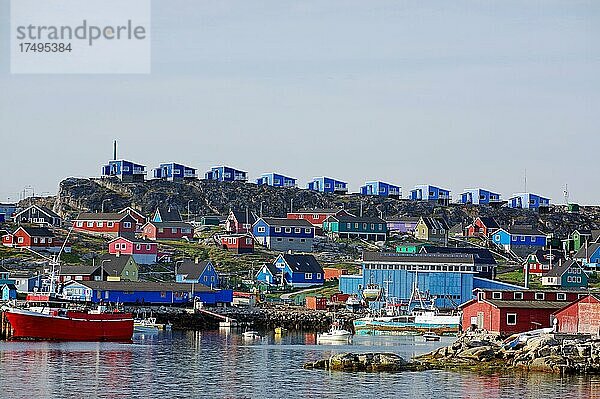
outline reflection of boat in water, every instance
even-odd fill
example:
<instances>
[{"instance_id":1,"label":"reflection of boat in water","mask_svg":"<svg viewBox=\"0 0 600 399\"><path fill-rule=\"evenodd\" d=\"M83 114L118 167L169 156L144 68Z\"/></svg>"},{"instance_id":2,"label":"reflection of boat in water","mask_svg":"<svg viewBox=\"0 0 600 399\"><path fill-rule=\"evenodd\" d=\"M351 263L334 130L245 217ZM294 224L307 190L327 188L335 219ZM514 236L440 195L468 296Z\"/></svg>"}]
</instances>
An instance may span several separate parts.
<instances>
[{"instance_id":1,"label":"reflection of boat in water","mask_svg":"<svg viewBox=\"0 0 600 399\"><path fill-rule=\"evenodd\" d=\"M286 328L282 327L276 327L275 330L275 334L278 335L282 335L288 331Z\"/></svg>"},{"instance_id":2,"label":"reflection of boat in water","mask_svg":"<svg viewBox=\"0 0 600 399\"><path fill-rule=\"evenodd\" d=\"M134 332L144 332L148 333L149 332L170 331L172 327L170 323L157 323L156 318L154 317L148 317L150 318L138 319L134 319Z\"/></svg>"},{"instance_id":3,"label":"reflection of boat in water","mask_svg":"<svg viewBox=\"0 0 600 399\"><path fill-rule=\"evenodd\" d=\"M317 344L322 343L351 343L353 335L351 331L345 330L340 322L336 320L332 324L328 332L322 333L317 333Z\"/></svg>"}]
</instances>

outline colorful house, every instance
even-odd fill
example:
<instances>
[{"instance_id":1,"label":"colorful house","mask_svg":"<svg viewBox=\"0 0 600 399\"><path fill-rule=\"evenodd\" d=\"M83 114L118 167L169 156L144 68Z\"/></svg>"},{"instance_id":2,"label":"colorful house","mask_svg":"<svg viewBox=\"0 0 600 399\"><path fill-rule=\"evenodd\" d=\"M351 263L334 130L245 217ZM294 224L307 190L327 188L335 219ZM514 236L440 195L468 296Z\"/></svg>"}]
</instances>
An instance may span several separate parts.
<instances>
[{"instance_id":1,"label":"colorful house","mask_svg":"<svg viewBox=\"0 0 600 399\"><path fill-rule=\"evenodd\" d=\"M420 217L401 216L397 217L387 218L386 221L388 232L392 233L413 234L420 219Z\"/></svg>"},{"instance_id":2,"label":"colorful house","mask_svg":"<svg viewBox=\"0 0 600 399\"><path fill-rule=\"evenodd\" d=\"M501 200L501 195L484 189L478 188L471 189L465 189L463 193L460 195L460 199L459 203L464 204L472 204L477 205L499 203Z\"/></svg>"},{"instance_id":3,"label":"colorful house","mask_svg":"<svg viewBox=\"0 0 600 399\"><path fill-rule=\"evenodd\" d=\"M542 276L542 280L541 282L543 286L557 287L562 288L578 288L585 289L588 285L588 278L581 265L576 260L570 260L565 262L561 262L553 266L552 269Z\"/></svg>"},{"instance_id":4,"label":"colorful house","mask_svg":"<svg viewBox=\"0 0 600 399\"><path fill-rule=\"evenodd\" d=\"M48 208L43 206L36 205L32 205L14 214L13 219L15 223L20 224L27 223L42 226L53 226L60 227L62 222L61 217Z\"/></svg>"},{"instance_id":5,"label":"colorful house","mask_svg":"<svg viewBox=\"0 0 600 399\"><path fill-rule=\"evenodd\" d=\"M146 166L125 160L111 160L108 164L103 166L101 175L103 178L112 177L116 177L120 179L124 182L143 182L147 173L146 170Z\"/></svg>"},{"instance_id":6,"label":"colorful house","mask_svg":"<svg viewBox=\"0 0 600 399\"><path fill-rule=\"evenodd\" d=\"M13 284L0 284L0 300L3 301L7 301L18 298L17 297L17 289L15 285Z\"/></svg>"},{"instance_id":7,"label":"colorful house","mask_svg":"<svg viewBox=\"0 0 600 399\"><path fill-rule=\"evenodd\" d=\"M558 332L568 334L589 334L593 337L597 337L600 333L600 306L600 294L579 294L580 298L557 311L553 315L556 321Z\"/></svg>"},{"instance_id":8,"label":"colorful house","mask_svg":"<svg viewBox=\"0 0 600 399\"><path fill-rule=\"evenodd\" d=\"M8 221L12 221L17 209L17 204L11 203L0 203L0 222Z\"/></svg>"},{"instance_id":9,"label":"colorful house","mask_svg":"<svg viewBox=\"0 0 600 399\"><path fill-rule=\"evenodd\" d=\"M550 207L550 199L536 194L530 193L516 193L509 199L507 204L509 208L535 209L539 209L541 207Z\"/></svg>"},{"instance_id":10,"label":"colorful house","mask_svg":"<svg viewBox=\"0 0 600 399\"><path fill-rule=\"evenodd\" d=\"M52 253L56 253L60 252L63 243L46 227L42 227L20 226L14 233L5 235L2 238L3 245L18 248L25 248L37 251L47 251ZM71 252L71 245L65 245L64 252L68 253Z\"/></svg>"},{"instance_id":11,"label":"colorful house","mask_svg":"<svg viewBox=\"0 0 600 399\"><path fill-rule=\"evenodd\" d=\"M326 193L330 193L345 194L348 192L347 182L342 181L327 177L314 177L307 185L308 190Z\"/></svg>"},{"instance_id":12,"label":"colorful house","mask_svg":"<svg viewBox=\"0 0 600 399\"><path fill-rule=\"evenodd\" d=\"M371 195L396 198L401 198L401 187L380 181L367 181L364 186L360 187L360 194L365 195Z\"/></svg>"},{"instance_id":13,"label":"colorful house","mask_svg":"<svg viewBox=\"0 0 600 399\"><path fill-rule=\"evenodd\" d=\"M500 227L494 218L490 217L485 217L481 216L476 218L471 224L466 227L466 235L469 237L480 237L489 238L493 233L497 231Z\"/></svg>"},{"instance_id":14,"label":"colorful house","mask_svg":"<svg viewBox=\"0 0 600 399\"><path fill-rule=\"evenodd\" d=\"M385 241L387 237L387 225L384 220L378 217L359 217L351 215L346 215L342 216L332 215L323 222L323 230L325 234L333 238L360 238L373 241Z\"/></svg>"},{"instance_id":15,"label":"colorful house","mask_svg":"<svg viewBox=\"0 0 600 399\"><path fill-rule=\"evenodd\" d=\"M541 276L560 264L566 260L562 251L556 250L551 251L543 249L540 249L535 252L528 255L526 260L523 264L523 269L524 273L528 268L530 274Z\"/></svg>"},{"instance_id":16,"label":"colorful house","mask_svg":"<svg viewBox=\"0 0 600 399\"><path fill-rule=\"evenodd\" d=\"M352 215L343 209L336 208L330 209L320 209L316 208L314 209L302 209L294 212L290 212L287 214L287 218L296 220L301 219L305 220L312 224L315 228L315 234L322 234L322 230L323 222L329 217L333 215L342 216L350 216Z\"/></svg>"},{"instance_id":17,"label":"colorful house","mask_svg":"<svg viewBox=\"0 0 600 399\"><path fill-rule=\"evenodd\" d=\"M530 226L522 225L513 225L506 229L502 228L496 231L492 236L492 242L498 246L502 247L507 252L513 252L519 256L524 257L533 252L547 245L547 235Z\"/></svg>"},{"instance_id":18,"label":"colorful house","mask_svg":"<svg viewBox=\"0 0 600 399\"><path fill-rule=\"evenodd\" d=\"M118 237L108 242L108 250L109 254L131 255L133 257L137 264L142 264L149 265L157 263L158 245L155 241L122 237Z\"/></svg>"},{"instance_id":19,"label":"colorful house","mask_svg":"<svg viewBox=\"0 0 600 399\"><path fill-rule=\"evenodd\" d=\"M155 240L182 240L180 239L192 240L194 236L194 228L190 223L180 222L147 222L142 229L142 237L146 239Z\"/></svg>"},{"instance_id":20,"label":"colorful house","mask_svg":"<svg viewBox=\"0 0 600 399\"><path fill-rule=\"evenodd\" d=\"M141 227L145 224L147 220L146 216L141 213L140 211L135 209L131 207L127 207L117 212L120 214L128 214L136 220L136 232L141 232Z\"/></svg>"},{"instance_id":21,"label":"colorful house","mask_svg":"<svg viewBox=\"0 0 600 399\"><path fill-rule=\"evenodd\" d=\"M110 302L128 304L155 304L159 305L178 304L189 304L196 300L201 302L205 305L229 305L233 300L233 292L229 290L222 290L212 289L202 284L192 284L172 282L95 281L72 281L65 285L64 290L65 296L72 300L96 303L101 302Z\"/></svg>"},{"instance_id":22,"label":"colorful house","mask_svg":"<svg viewBox=\"0 0 600 399\"><path fill-rule=\"evenodd\" d=\"M42 275L37 273L30 272L24 271L12 273L11 278L13 281L18 293L25 293L37 291L41 290L42 286Z\"/></svg>"},{"instance_id":23,"label":"colorful house","mask_svg":"<svg viewBox=\"0 0 600 399\"><path fill-rule=\"evenodd\" d=\"M314 228L307 220L296 220L284 218L268 218L260 218L253 224L253 234L257 242L272 250L284 252L290 251L305 252L311 252L314 236Z\"/></svg>"},{"instance_id":24,"label":"colorful house","mask_svg":"<svg viewBox=\"0 0 600 399\"><path fill-rule=\"evenodd\" d=\"M324 272L322 267L312 254L280 254L276 259L271 266L264 265L259 271L256 276L256 280L265 282L269 284L277 284L283 277L283 284L295 287L302 287L321 286L324 282Z\"/></svg>"},{"instance_id":25,"label":"colorful house","mask_svg":"<svg viewBox=\"0 0 600 399\"><path fill-rule=\"evenodd\" d=\"M115 237L117 236L134 237L137 229L137 220L127 213L80 213L73 222L73 229L76 231L92 234Z\"/></svg>"},{"instance_id":26,"label":"colorful house","mask_svg":"<svg viewBox=\"0 0 600 399\"><path fill-rule=\"evenodd\" d=\"M441 205L448 205L450 202L450 190L448 190L431 185L416 185L413 190L411 190L409 199L413 200L422 201L430 201L435 202Z\"/></svg>"},{"instance_id":27,"label":"colorful house","mask_svg":"<svg viewBox=\"0 0 600 399\"><path fill-rule=\"evenodd\" d=\"M570 234L568 238L563 240L563 246L565 251L570 252L577 252L583 247L588 244L597 242L600 236L600 230L583 230L579 229L574 231Z\"/></svg>"},{"instance_id":28,"label":"colorful house","mask_svg":"<svg viewBox=\"0 0 600 399\"><path fill-rule=\"evenodd\" d=\"M462 327L465 331L470 328L484 329L490 332L497 333L502 336L507 336L513 334L552 326L552 314L567 304L578 299L579 292L569 291L564 292L543 290L532 291L524 289L520 291L486 290L475 290L476 297L460 306L462 313Z\"/></svg>"},{"instance_id":29,"label":"colorful house","mask_svg":"<svg viewBox=\"0 0 600 399\"><path fill-rule=\"evenodd\" d=\"M224 166L218 166L213 168L205 173L205 180L212 180L228 182L239 181L246 182L248 179L247 172L235 169L230 167Z\"/></svg>"},{"instance_id":30,"label":"colorful house","mask_svg":"<svg viewBox=\"0 0 600 399\"><path fill-rule=\"evenodd\" d=\"M426 241L442 243L446 243L448 238L448 233L449 227L445 219L432 217L421 217L418 222L415 231L415 238Z\"/></svg>"},{"instance_id":31,"label":"colorful house","mask_svg":"<svg viewBox=\"0 0 600 399\"><path fill-rule=\"evenodd\" d=\"M218 288L220 284L219 276L214 266L210 260L200 261L197 259L194 261L188 259L185 260L177 266L176 278L176 282L181 283L188 283L201 284L213 288Z\"/></svg>"},{"instance_id":32,"label":"colorful house","mask_svg":"<svg viewBox=\"0 0 600 399\"><path fill-rule=\"evenodd\" d=\"M584 269L592 271L597 271L600 265L600 243L593 243L583 247L572 257L581 263Z\"/></svg>"},{"instance_id":33,"label":"colorful house","mask_svg":"<svg viewBox=\"0 0 600 399\"><path fill-rule=\"evenodd\" d=\"M261 177L256 180L257 185L267 185L275 187L296 187L296 179L279 174L273 173L266 173L261 175Z\"/></svg>"},{"instance_id":34,"label":"colorful house","mask_svg":"<svg viewBox=\"0 0 600 399\"><path fill-rule=\"evenodd\" d=\"M105 279L108 281L139 281L139 267L133 256L129 255L108 255L104 255L97 261L103 268L106 275Z\"/></svg>"},{"instance_id":35,"label":"colorful house","mask_svg":"<svg viewBox=\"0 0 600 399\"><path fill-rule=\"evenodd\" d=\"M183 221L180 213L177 209L169 207L168 208L164 207L158 207L155 212L152 218L152 222L179 222Z\"/></svg>"},{"instance_id":36,"label":"colorful house","mask_svg":"<svg viewBox=\"0 0 600 399\"><path fill-rule=\"evenodd\" d=\"M225 223L225 231L232 234L244 234L248 233L252 231L252 227L257 219L255 215L247 210L245 211L234 211L230 211Z\"/></svg>"},{"instance_id":37,"label":"colorful house","mask_svg":"<svg viewBox=\"0 0 600 399\"><path fill-rule=\"evenodd\" d=\"M254 251L254 240L250 234L232 234L228 235L224 235L220 236L222 248L227 250L238 254L253 253Z\"/></svg>"},{"instance_id":38,"label":"colorful house","mask_svg":"<svg viewBox=\"0 0 600 399\"><path fill-rule=\"evenodd\" d=\"M162 179L171 181L184 180L189 180L196 179L197 177L196 169L180 164L172 162L173 163L161 163L158 168L153 169L153 174L154 178L158 179Z\"/></svg>"}]
</instances>

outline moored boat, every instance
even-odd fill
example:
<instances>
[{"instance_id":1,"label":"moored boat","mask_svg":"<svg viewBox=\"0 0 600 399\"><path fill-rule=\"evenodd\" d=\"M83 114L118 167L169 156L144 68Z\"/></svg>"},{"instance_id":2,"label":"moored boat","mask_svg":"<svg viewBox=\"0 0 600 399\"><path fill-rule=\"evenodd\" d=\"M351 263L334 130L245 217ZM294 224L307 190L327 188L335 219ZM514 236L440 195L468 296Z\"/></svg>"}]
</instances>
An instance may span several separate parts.
<instances>
[{"instance_id":1,"label":"moored boat","mask_svg":"<svg viewBox=\"0 0 600 399\"><path fill-rule=\"evenodd\" d=\"M438 335L432 332L428 332L424 334L423 333L423 337L426 342L428 342L433 341L433 342L442 340L440 339L442 338Z\"/></svg>"},{"instance_id":2,"label":"moored boat","mask_svg":"<svg viewBox=\"0 0 600 399\"><path fill-rule=\"evenodd\" d=\"M331 326L328 332L320 333L317 334L317 343L325 343L329 342L342 343L347 343L351 342L353 336L352 332L344 329L339 321L334 321Z\"/></svg>"}]
</instances>

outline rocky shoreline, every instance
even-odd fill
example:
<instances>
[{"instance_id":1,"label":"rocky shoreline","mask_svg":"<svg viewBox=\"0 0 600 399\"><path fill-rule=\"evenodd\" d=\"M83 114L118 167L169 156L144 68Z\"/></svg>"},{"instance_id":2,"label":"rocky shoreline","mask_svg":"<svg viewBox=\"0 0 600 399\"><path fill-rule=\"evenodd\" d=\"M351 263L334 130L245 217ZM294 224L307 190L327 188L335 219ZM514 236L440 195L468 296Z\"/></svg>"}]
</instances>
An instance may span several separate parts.
<instances>
[{"instance_id":1,"label":"rocky shoreline","mask_svg":"<svg viewBox=\"0 0 600 399\"><path fill-rule=\"evenodd\" d=\"M494 372L521 371L566 374L600 374L600 340L583 335L541 334L510 346L494 335L485 333L464 333L451 345L414 358L408 362L396 354L382 353L368 353L362 354L346 353L334 354L328 358L304 364L304 368L343 371L390 372L437 370L467 370L479 372Z\"/></svg>"}]
</instances>

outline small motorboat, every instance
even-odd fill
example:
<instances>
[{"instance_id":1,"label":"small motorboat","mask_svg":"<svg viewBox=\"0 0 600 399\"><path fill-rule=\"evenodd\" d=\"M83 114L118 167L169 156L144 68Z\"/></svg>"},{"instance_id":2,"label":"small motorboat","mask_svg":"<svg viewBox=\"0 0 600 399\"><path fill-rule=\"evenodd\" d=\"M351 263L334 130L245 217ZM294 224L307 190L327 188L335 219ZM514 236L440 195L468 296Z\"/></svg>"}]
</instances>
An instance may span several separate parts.
<instances>
[{"instance_id":1,"label":"small motorboat","mask_svg":"<svg viewBox=\"0 0 600 399\"><path fill-rule=\"evenodd\" d=\"M317 333L317 343L349 343L352 341L353 333L350 331L343 329L341 323L335 320L332 324L328 332L322 333Z\"/></svg>"},{"instance_id":2,"label":"small motorboat","mask_svg":"<svg viewBox=\"0 0 600 399\"><path fill-rule=\"evenodd\" d=\"M155 316L143 319L134 319L134 332L142 332L146 333L153 332L166 331L170 331L173 326L169 323L165 324L161 323L157 323Z\"/></svg>"},{"instance_id":3,"label":"small motorboat","mask_svg":"<svg viewBox=\"0 0 600 399\"><path fill-rule=\"evenodd\" d=\"M440 341L442 337L433 332L428 332L424 334L423 333L423 337L426 342L431 342Z\"/></svg>"},{"instance_id":4,"label":"small motorboat","mask_svg":"<svg viewBox=\"0 0 600 399\"><path fill-rule=\"evenodd\" d=\"M253 330L246 330L242 335L243 338L247 340L257 340L262 338L258 332Z\"/></svg>"}]
</instances>

